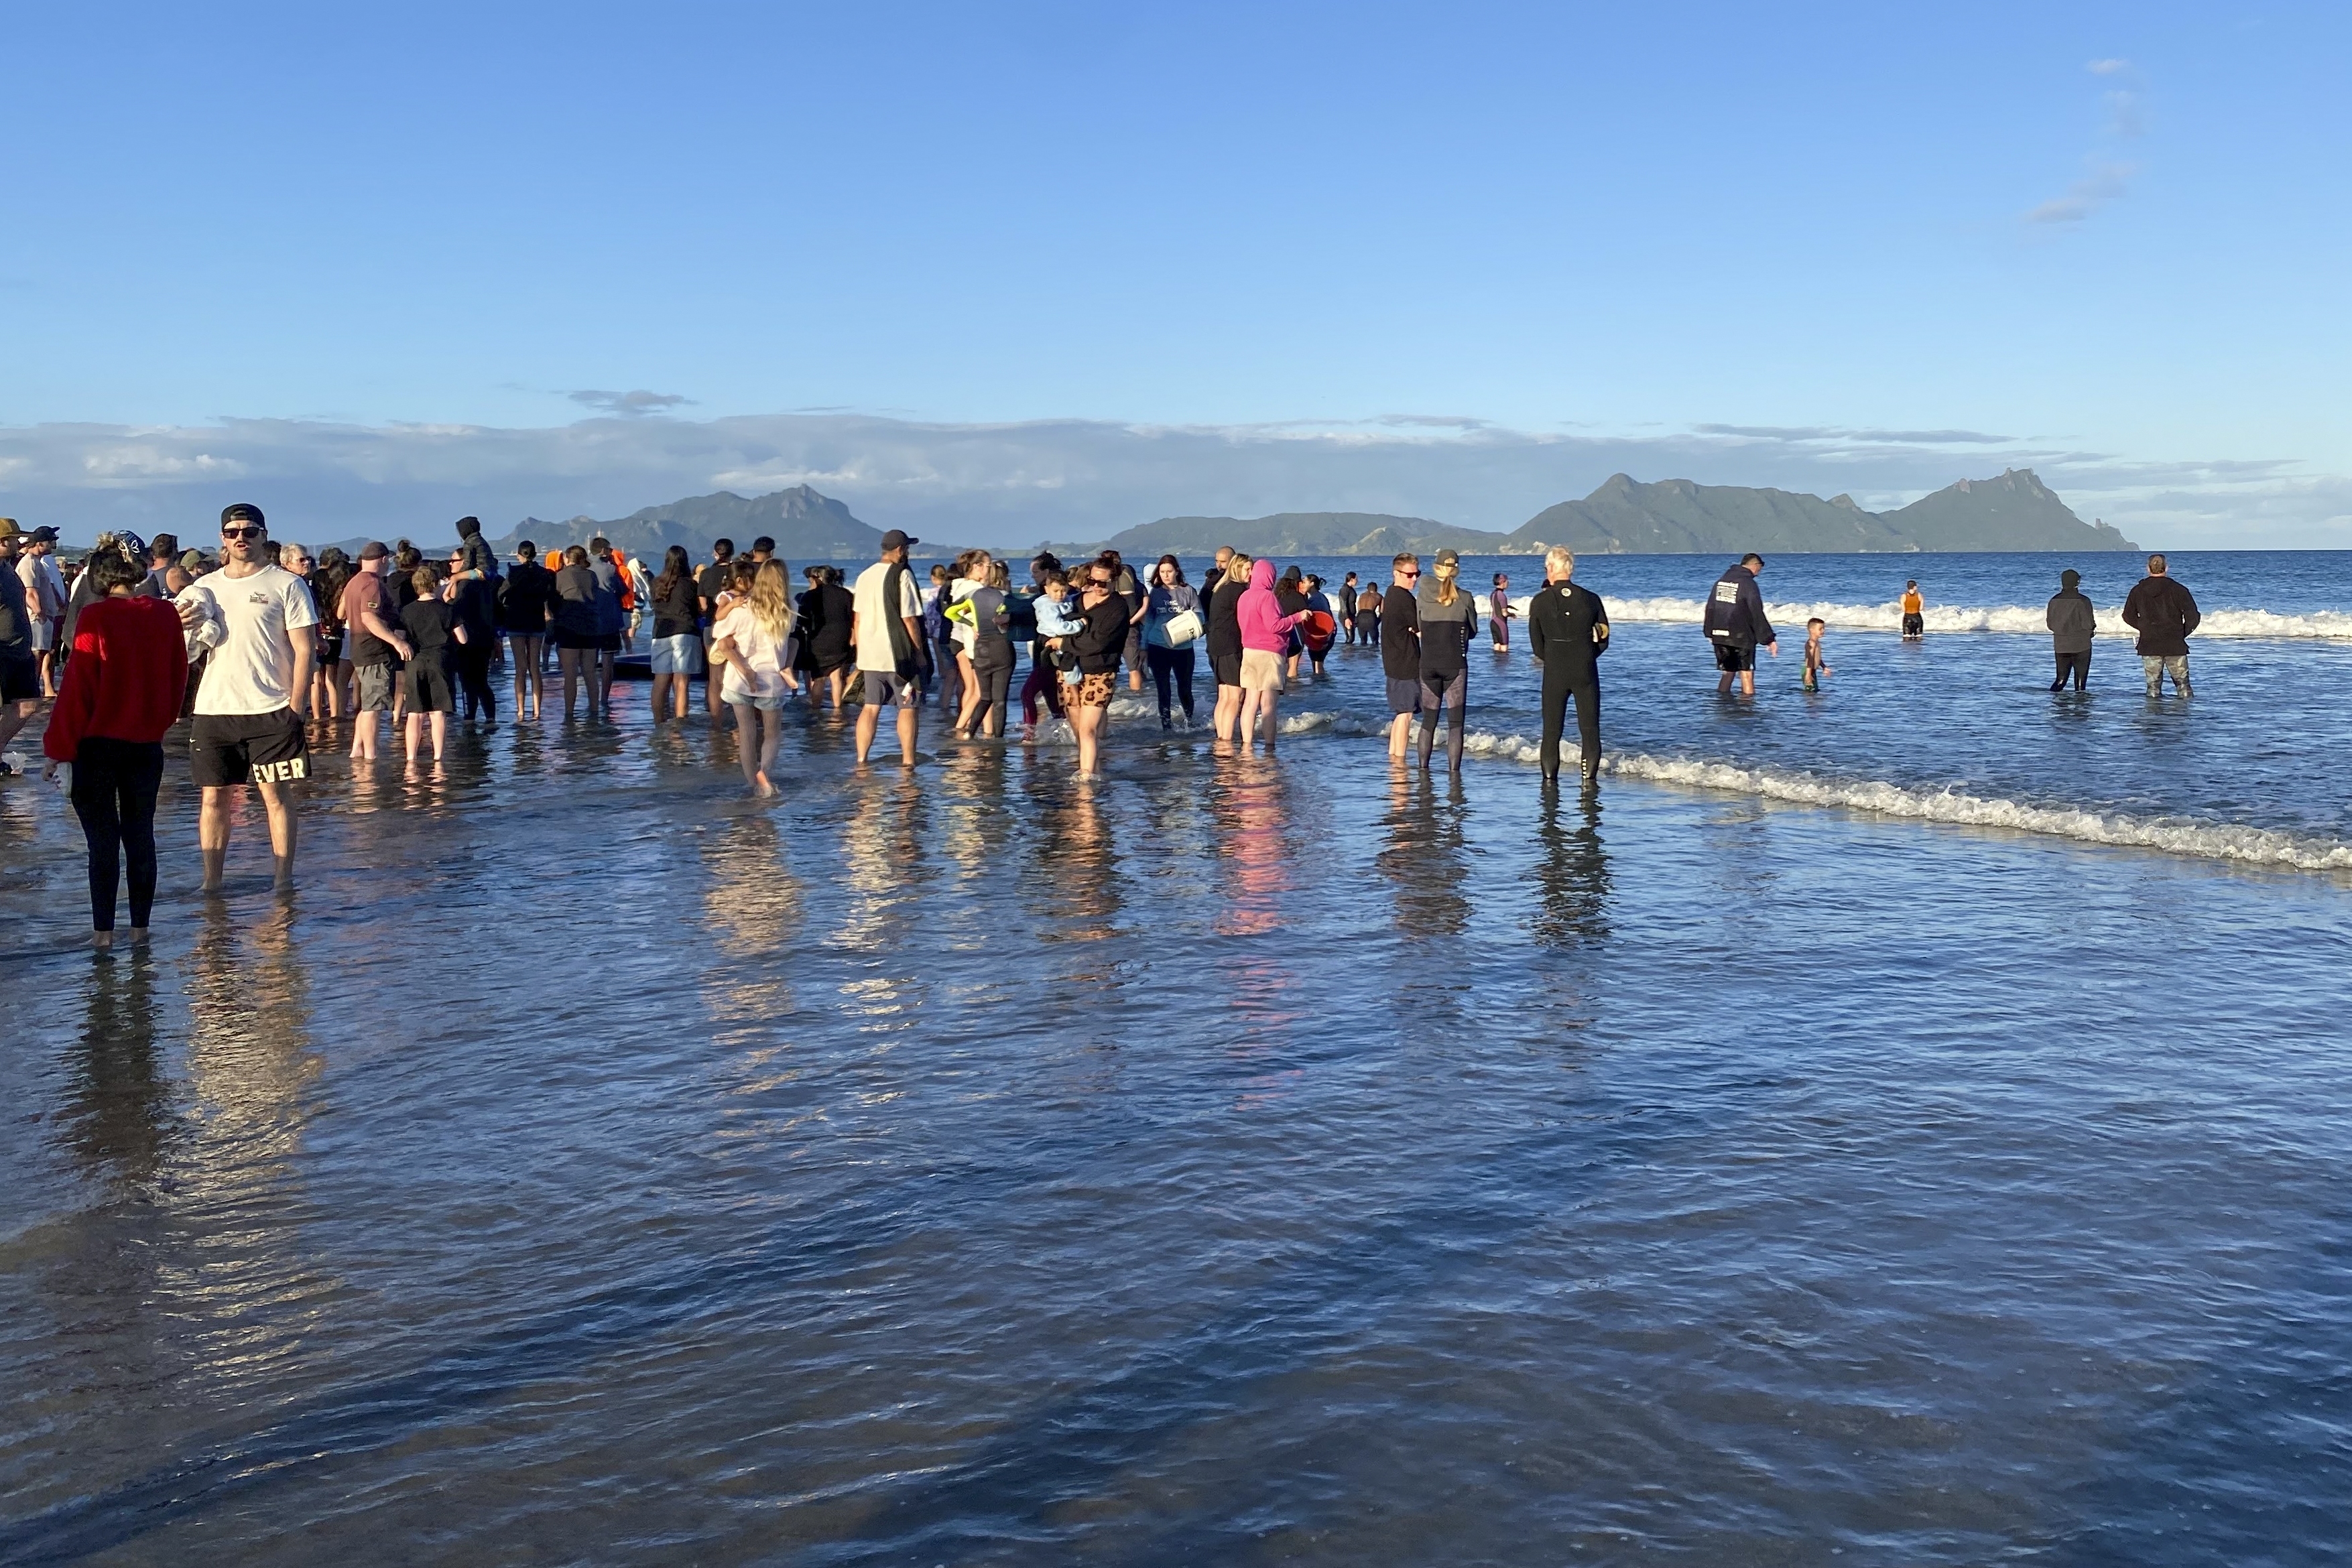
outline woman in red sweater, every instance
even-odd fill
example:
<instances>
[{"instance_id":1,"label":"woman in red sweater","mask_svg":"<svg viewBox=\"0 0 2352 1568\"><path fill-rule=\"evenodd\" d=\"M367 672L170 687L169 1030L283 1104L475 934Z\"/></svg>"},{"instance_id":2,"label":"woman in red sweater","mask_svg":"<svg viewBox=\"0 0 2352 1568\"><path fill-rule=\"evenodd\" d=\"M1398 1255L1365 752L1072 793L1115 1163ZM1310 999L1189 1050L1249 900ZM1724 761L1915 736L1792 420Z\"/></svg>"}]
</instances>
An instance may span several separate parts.
<instances>
[{"instance_id":1,"label":"woman in red sweater","mask_svg":"<svg viewBox=\"0 0 2352 1568\"><path fill-rule=\"evenodd\" d=\"M118 549L97 551L87 565L96 594L78 617L70 661L43 739L48 777L62 764L71 764L70 798L86 832L95 948L111 950L119 876L127 862L131 939L146 939L157 874L153 821L163 764L162 737L179 716L189 661L181 620L169 600L131 596L146 570Z\"/></svg>"}]
</instances>

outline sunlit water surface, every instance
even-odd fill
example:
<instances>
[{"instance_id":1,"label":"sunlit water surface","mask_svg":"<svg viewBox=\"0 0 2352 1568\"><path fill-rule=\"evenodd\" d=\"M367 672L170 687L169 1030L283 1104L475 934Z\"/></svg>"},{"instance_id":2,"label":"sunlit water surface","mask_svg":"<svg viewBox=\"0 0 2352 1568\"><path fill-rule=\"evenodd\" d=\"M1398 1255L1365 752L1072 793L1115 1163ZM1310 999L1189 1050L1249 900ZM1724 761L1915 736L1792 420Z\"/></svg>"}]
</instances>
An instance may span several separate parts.
<instances>
[{"instance_id":1,"label":"sunlit water surface","mask_svg":"<svg viewBox=\"0 0 2352 1568\"><path fill-rule=\"evenodd\" d=\"M1228 759L1127 709L1104 782L1076 784L1066 748L950 748L914 777L853 775L836 727L795 717L780 805L755 807L709 728L520 727L461 739L442 778L321 763L296 896L274 899L247 819L226 901L195 901L189 792L169 789L165 893L152 956L100 964L68 946L81 922L79 843L61 800L22 780L0 792L9 960L0 1093L0 1562L125 1563L2336 1563L2352 1533L2352 1309L2347 878L2254 857L1985 827L1613 773L1595 802L1546 798L1505 740L1535 733L1525 651L1475 667L1474 727L1492 739L1458 787L1390 774L1370 656L1343 651L1275 762ZM2049 698L2031 636L1846 634L1830 693L1806 699L1785 656L1755 705L1718 703L1693 627L1632 621L1605 664L1612 747L1650 758L2273 833L2306 852L2346 835L2346 782L2317 747L2343 732L2346 647L2326 639L2204 644L2197 698L2147 705L2122 649L2088 700Z\"/></svg>"}]
</instances>

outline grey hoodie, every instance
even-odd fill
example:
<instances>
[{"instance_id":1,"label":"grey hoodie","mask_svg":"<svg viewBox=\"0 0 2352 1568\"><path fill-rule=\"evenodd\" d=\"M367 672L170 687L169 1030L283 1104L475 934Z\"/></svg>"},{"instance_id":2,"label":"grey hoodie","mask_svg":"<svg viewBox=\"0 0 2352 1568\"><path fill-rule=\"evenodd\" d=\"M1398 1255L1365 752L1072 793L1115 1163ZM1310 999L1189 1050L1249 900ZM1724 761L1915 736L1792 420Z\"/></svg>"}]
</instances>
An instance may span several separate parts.
<instances>
[{"instance_id":1,"label":"grey hoodie","mask_svg":"<svg viewBox=\"0 0 2352 1568\"><path fill-rule=\"evenodd\" d=\"M2046 622L2053 638L2053 654L2084 653L2091 652L2095 630L2095 610L2092 601L2077 589L2063 590L2049 601Z\"/></svg>"}]
</instances>

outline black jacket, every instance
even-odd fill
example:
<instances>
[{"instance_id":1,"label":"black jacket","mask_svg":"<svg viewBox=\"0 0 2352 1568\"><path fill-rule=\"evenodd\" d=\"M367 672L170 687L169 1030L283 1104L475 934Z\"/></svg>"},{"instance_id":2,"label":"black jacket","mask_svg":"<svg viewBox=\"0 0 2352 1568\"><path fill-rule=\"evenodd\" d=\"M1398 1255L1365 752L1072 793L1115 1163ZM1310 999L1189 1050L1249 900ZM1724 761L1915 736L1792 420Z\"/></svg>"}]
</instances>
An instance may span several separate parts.
<instances>
[{"instance_id":1,"label":"black jacket","mask_svg":"<svg viewBox=\"0 0 2352 1568\"><path fill-rule=\"evenodd\" d=\"M2187 638L2196 631L2202 618L2189 590L2168 577L2146 577L2130 591L2122 612L2123 621L2140 633L2136 645L2137 652L2143 656L2180 656L2188 653Z\"/></svg>"},{"instance_id":2,"label":"black jacket","mask_svg":"<svg viewBox=\"0 0 2352 1568\"><path fill-rule=\"evenodd\" d=\"M1212 661L1221 658L1240 659L1243 650L1237 618L1237 603L1244 586L1232 581L1221 581L1209 597L1206 618L1207 625L1206 636L1207 653Z\"/></svg>"},{"instance_id":3,"label":"black jacket","mask_svg":"<svg viewBox=\"0 0 2352 1568\"><path fill-rule=\"evenodd\" d=\"M1395 680L1418 680L1421 665L1418 610L1412 591L1393 584L1384 594L1380 616L1382 658L1385 678Z\"/></svg>"},{"instance_id":4,"label":"black jacket","mask_svg":"<svg viewBox=\"0 0 2352 1568\"><path fill-rule=\"evenodd\" d=\"M1735 565L1721 575L1713 586L1704 616L1705 633L1715 643L1745 648L1774 643L1778 641L1766 615L1760 590L1751 570L1743 565Z\"/></svg>"},{"instance_id":5,"label":"black jacket","mask_svg":"<svg viewBox=\"0 0 2352 1568\"><path fill-rule=\"evenodd\" d=\"M1609 622L1604 604L1595 593L1570 582L1546 585L1531 601L1525 615L1533 656L1543 664L1545 682L1583 685L1593 679L1595 661L1608 647Z\"/></svg>"},{"instance_id":6,"label":"black jacket","mask_svg":"<svg viewBox=\"0 0 2352 1568\"><path fill-rule=\"evenodd\" d=\"M1116 673L1126 645L1130 612L1123 596L1114 592L1092 608L1082 608L1078 613L1085 624L1074 639L1079 672L1085 675Z\"/></svg>"}]
</instances>

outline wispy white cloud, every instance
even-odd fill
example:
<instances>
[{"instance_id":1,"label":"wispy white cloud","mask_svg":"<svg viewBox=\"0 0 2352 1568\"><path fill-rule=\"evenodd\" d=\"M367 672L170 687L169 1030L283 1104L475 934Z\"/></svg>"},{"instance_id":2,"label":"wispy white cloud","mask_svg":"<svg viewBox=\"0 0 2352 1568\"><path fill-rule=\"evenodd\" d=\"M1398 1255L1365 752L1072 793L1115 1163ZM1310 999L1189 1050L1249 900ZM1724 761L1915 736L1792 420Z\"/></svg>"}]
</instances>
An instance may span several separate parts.
<instances>
[{"instance_id":1,"label":"wispy white cloud","mask_svg":"<svg viewBox=\"0 0 2352 1568\"><path fill-rule=\"evenodd\" d=\"M2107 145L2086 155L2084 175L2071 183L2063 194L2040 203L2024 213L2025 222L2037 225L2076 225L2127 193L2132 179L2140 172L2141 163L2117 156L2116 146L2142 138L2147 130L2145 98L2137 71L2126 58L2105 57L2088 61L2086 68L2092 75L2118 83L2103 95L2107 115L2101 137Z\"/></svg>"},{"instance_id":2,"label":"wispy white cloud","mask_svg":"<svg viewBox=\"0 0 2352 1568\"><path fill-rule=\"evenodd\" d=\"M751 495L806 483L845 502L866 521L948 541L1025 547L1045 538L1098 538L1165 514L1255 516L1283 510L1364 510L1508 530L1554 502L1587 494L1612 473L1855 496L1871 507L1896 506L1958 479L2031 465L2085 516L2102 515L2137 538L2179 545L2233 543L2241 524L2273 544L2344 543L2352 538L2352 482L2288 461L2152 463L1969 430L1717 423L1628 434L1522 431L1450 416L1305 426L1150 425L1078 420L949 424L840 413L761 415L714 420L593 418L551 429L236 419L200 426L140 428L87 424L0 427L0 513L57 524L79 541L108 527L188 529L236 499L258 502L292 538L335 539L393 530L428 538L438 521L475 513L499 533L527 517L619 517L642 507L725 488Z\"/></svg>"},{"instance_id":3,"label":"wispy white cloud","mask_svg":"<svg viewBox=\"0 0 2352 1568\"><path fill-rule=\"evenodd\" d=\"M679 394L657 393L647 390L638 389L624 392L597 390L576 390L566 394L572 401L604 413L625 417L637 417L666 413L678 406L690 405L694 401Z\"/></svg>"},{"instance_id":4,"label":"wispy white cloud","mask_svg":"<svg viewBox=\"0 0 2352 1568\"><path fill-rule=\"evenodd\" d=\"M1829 426L1769 426L1719 423L1702 423L1693 427L1698 434L1762 440L1810 443L1825 442L1933 445L1958 444L1996 445L2014 443L2018 437L1964 430L1900 430Z\"/></svg>"},{"instance_id":5,"label":"wispy white cloud","mask_svg":"<svg viewBox=\"0 0 2352 1568\"><path fill-rule=\"evenodd\" d=\"M2095 163L2084 177L2074 183L2064 194L2042 203L2026 214L2027 221L2039 224L2078 223L2127 193L2129 179L2138 172L2138 165L2127 163Z\"/></svg>"}]
</instances>

